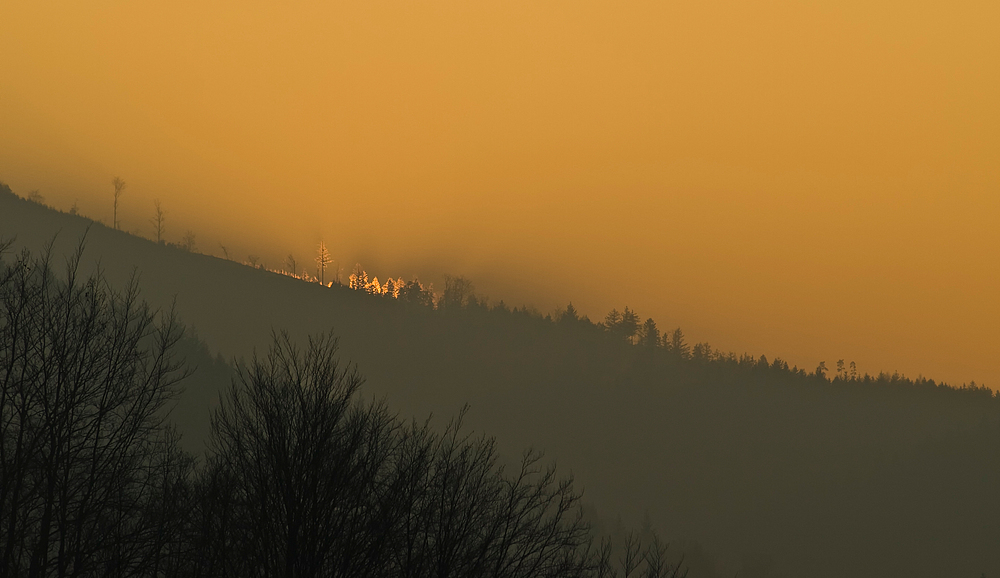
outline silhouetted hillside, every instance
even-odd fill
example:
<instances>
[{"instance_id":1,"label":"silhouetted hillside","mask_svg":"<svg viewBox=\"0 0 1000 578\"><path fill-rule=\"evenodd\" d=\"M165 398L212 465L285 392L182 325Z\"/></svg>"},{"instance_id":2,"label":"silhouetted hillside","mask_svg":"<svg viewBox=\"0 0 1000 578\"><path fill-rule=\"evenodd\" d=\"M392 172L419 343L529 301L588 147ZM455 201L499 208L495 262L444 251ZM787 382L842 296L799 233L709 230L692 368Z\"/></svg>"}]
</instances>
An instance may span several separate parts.
<instances>
[{"instance_id":1,"label":"silhouetted hillside","mask_svg":"<svg viewBox=\"0 0 1000 578\"><path fill-rule=\"evenodd\" d=\"M740 576L993 576L1000 569L1000 401L985 387L954 388L892 376L856 376L846 367L830 379L821 371L801 371L777 360L720 354L703 345L687 348L678 333L654 339L631 312L614 313L601 325L566 314L554 320L526 310L480 302L466 289L437 309L418 299L395 299L337 285L330 287L149 241L0 192L0 237L16 237L15 247L38 251L58 233L53 251L58 256L70 253L89 226L84 265L100 264L111 283L123 283L137 270L144 298L162 307L175 300L179 315L213 351L225 356L244 355L269 344L272 328L287 330L295 340L333 329L341 338L341 351L368 377L363 392L383 396L404 415L450 415L469 402L468 426L496 435L507 454L532 445L558 460L563 471L571 471L601 515L637 524L644 514L670 537L691 538L726 559L727 568L743 567ZM203 351L194 357L210 361L213 355ZM229 370L211 366L221 376Z\"/></svg>"},{"instance_id":2,"label":"silhouetted hillside","mask_svg":"<svg viewBox=\"0 0 1000 578\"><path fill-rule=\"evenodd\" d=\"M99 272L79 276L79 251L66 265L64 277L54 274L49 256L21 252L9 262L0 259L0 573L4 576L99 576L177 578L247 576L386 578L609 578L621 574L679 578L681 567L667 560L666 546L652 534L642 547L631 533L616 550L614 536L594 537L570 478L560 476L532 450L510 469L499 459L494 438L466 433L461 414L442 429L394 416L382 401L365 402L355 396L364 378L337 356L338 339L330 334L310 337L304 349L277 332L267 353L238 363L231 384L211 412L210 449L200 460L181 450L176 428L164 414L191 368L185 368L182 329L173 311L150 308L134 285L111 287Z\"/></svg>"}]
</instances>

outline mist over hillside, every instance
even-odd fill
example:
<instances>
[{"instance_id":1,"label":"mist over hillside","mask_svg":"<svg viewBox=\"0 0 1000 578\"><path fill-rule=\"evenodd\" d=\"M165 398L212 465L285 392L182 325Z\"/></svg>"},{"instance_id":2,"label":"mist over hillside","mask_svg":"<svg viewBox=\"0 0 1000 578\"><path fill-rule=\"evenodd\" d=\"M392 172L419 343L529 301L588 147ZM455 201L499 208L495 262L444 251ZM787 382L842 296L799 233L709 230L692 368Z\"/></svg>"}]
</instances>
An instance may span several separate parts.
<instances>
[{"instance_id":1,"label":"mist over hillside","mask_svg":"<svg viewBox=\"0 0 1000 578\"><path fill-rule=\"evenodd\" d=\"M725 354L664 336L652 340L653 328L616 312L599 324L566 313L555 319L500 303L485 303L468 290L438 304L386 297L336 284L329 287L137 237L0 191L0 238L15 238L13 249L40 252L51 242L56 262L72 252L86 233L85 269L101 268L110 282L121 285L137 274L143 297L159 308L175 304L181 319L208 349L189 343L190 354L206 371L191 382L178 414L188 416L189 446L207 431L198 411L218 395L208 385L226 378L228 369L214 357L247 356L268 346L273 329L286 330L296 340L331 330L341 337L341 351L366 377L363 394L386 397L391 408L406 416L452 416L467 402L469 426L498 436L502 452L516 455L523 447L537 447L573 474L600 515L636 524L645 517L669 537L695 540L743 576L993 576L1000 568L1000 401L987 388L951 388L926 380L852 374L848 366L821 370L791 368L777 359Z\"/></svg>"}]
</instances>

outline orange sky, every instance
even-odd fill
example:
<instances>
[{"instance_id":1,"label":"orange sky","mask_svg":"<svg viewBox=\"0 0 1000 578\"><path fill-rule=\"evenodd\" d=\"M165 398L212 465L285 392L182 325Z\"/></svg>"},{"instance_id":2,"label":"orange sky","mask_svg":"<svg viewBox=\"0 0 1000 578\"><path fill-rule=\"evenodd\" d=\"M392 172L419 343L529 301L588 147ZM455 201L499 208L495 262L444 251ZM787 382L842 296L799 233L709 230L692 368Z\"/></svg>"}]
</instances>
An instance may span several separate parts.
<instances>
[{"instance_id":1,"label":"orange sky","mask_svg":"<svg viewBox=\"0 0 1000 578\"><path fill-rule=\"evenodd\" d=\"M989 1L547 1L543 0L278 2L261 0L32 2L8 0L0 4L0 178L22 194L37 187L51 204L110 222L111 176L120 175L130 184L122 201L123 227L148 235L154 197L167 209L167 238L178 239L191 228L204 252L261 255L272 267L291 251L304 263L322 238L347 269L358 260L377 276L465 274L490 296L551 310L571 299L594 318L624 304L725 350L776 355L812 369L819 360L855 359L862 368L1000 385L1000 267L1000 3Z\"/></svg>"}]
</instances>

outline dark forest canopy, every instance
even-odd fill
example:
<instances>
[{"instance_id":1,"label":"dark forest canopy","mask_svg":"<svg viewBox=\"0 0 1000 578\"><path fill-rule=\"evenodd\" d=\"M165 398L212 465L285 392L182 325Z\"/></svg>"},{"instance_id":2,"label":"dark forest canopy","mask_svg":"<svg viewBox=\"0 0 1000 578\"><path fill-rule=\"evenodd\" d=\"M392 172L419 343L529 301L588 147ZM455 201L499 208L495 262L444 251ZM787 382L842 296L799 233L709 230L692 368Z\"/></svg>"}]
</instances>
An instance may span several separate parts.
<instances>
[{"instance_id":1,"label":"dark forest canopy","mask_svg":"<svg viewBox=\"0 0 1000 578\"><path fill-rule=\"evenodd\" d=\"M465 278L449 279L437 291L415 279L374 290L374 280L360 267L341 284L328 273L325 285L279 273L143 239L9 195L0 194L0 236L17 237L17 247L42 247L59 231L59 243L73 246L88 225L88 260L99 259L116 286L123 286L138 266L143 293L160 308L176 300L178 312L212 351L243 357L269 347L272 327L286 328L296 343L334 327L341 339L341 350L368 378L363 391L386 399L403 416L452 415L467 402L469 427L495 435L500 456L516 456L524 447L540 447L574 477L599 525L621 516L627 528L645 518L687 556L692 576L882 576L990 576L1000 573L1000 492L1000 405L990 389L973 384L953 387L927 379L858 373L849 363L822 364L813 370L793 367L779 359L723 353L705 344L690 344L681 330L661 327L626 307L596 322L581 316L571 306L550 315L482 298ZM228 378L228 370L191 348L200 365ZM718 558L700 563L692 539ZM218 391L201 394L203 400L218 404Z\"/></svg>"}]
</instances>

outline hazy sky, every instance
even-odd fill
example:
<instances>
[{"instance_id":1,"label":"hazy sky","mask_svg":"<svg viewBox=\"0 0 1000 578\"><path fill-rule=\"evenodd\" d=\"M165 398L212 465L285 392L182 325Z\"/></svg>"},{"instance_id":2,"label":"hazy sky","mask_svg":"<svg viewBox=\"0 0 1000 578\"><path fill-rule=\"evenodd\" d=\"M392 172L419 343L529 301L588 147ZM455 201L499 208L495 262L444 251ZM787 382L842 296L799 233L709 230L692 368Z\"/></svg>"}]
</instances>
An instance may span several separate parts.
<instances>
[{"instance_id":1,"label":"hazy sky","mask_svg":"<svg viewBox=\"0 0 1000 578\"><path fill-rule=\"evenodd\" d=\"M304 263L322 238L347 271L358 260L377 276L464 274L489 296L550 311L570 300L594 319L622 304L723 349L779 356L812 369L821 360L854 359L864 371L885 370L1000 386L1000 4L996 0L555 1L538 0L282 2L254 0L36 2L5 0L0 6L0 178L22 194L38 188L50 204L111 222L111 178L119 174L129 185L122 200L123 227L151 236L152 199L159 198L167 212L167 237L173 241L192 229L204 253L259 254L272 267L291 251Z\"/></svg>"}]
</instances>

